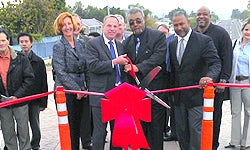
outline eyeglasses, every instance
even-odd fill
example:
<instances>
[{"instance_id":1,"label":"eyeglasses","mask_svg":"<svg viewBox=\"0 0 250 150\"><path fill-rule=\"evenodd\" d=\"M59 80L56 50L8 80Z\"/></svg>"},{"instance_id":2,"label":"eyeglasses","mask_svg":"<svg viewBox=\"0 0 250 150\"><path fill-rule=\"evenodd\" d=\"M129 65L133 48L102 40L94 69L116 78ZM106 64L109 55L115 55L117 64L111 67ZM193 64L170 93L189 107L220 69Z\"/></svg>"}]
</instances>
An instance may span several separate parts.
<instances>
[{"instance_id":1,"label":"eyeglasses","mask_svg":"<svg viewBox=\"0 0 250 150\"><path fill-rule=\"evenodd\" d=\"M137 20L129 20L129 25L131 26L135 24L136 21L136 24L141 24L142 23L142 19L138 18L135 19Z\"/></svg>"}]
</instances>

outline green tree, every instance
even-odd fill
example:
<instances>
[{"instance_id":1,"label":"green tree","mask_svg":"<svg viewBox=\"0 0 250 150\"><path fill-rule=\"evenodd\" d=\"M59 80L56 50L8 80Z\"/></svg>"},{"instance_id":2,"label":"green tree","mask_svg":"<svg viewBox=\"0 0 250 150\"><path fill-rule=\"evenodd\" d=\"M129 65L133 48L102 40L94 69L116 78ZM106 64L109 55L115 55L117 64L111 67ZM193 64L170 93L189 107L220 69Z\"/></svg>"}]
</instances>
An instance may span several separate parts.
<instances>
[{"instance_id":1,"label":"green tree","mask_svg":"<svg viewBox=\"0 0 250 150\"><path fill-rule=\"evenodd\" d=\"M85 14L86 13L84 9L84 6L81 1L77 1L79 2L76 2L74 6L72 7L74 8L69 7L70 9L69 8L70 12L73 12L77 14L81 17L83 17Z\"/></svg>"},{"instance_id":2,"label":"green tree","mask_svg":"<svg viewBox=\"0 0 250 150\"><path fill-rule=\"evenodd\" d=\"M2 4L2 6L0 9L0 24L9 31L11 35L15 37L18 33L23 32L28 32L32 34L36 34L42 36L49 36L54 35L53 27L53 23L56 17L62 10L56 10L53 3L57 1L45 0L23 0L23 2L20 0L19 3L11 4L9 1L6 6ZM40 36L36 36L34 37L38 37Z\"/></svg>"},{"instance_id":3,"label":"green tree","mask_svg":"<svg viewBox=\"0 0 250 150\"><path fill-rule=\"evenodd\" d=\"M47 1L51 1L53 5L53 8L59 11L68 11L68 8L65 6L66 4L65 0L49 0ZM44 0L40 0L42 1Z\"/></svg>"},{"instance_id":4,"label":"green tree","mask_svg":"<svg viewBox=\"0 0 250 150\"><path fill-rule=\"evenodd\" d=\"M103 19L107 14L105 9L106 8L100 9L96 7L90 6L86 6L88 7L84 9L84 13L83 16L80 16L85 19L89 19L94 18L100 21L104 20Z\"/></svg>"},{"instance_id":5,"label":"green tree","mask_svg":"<svg viewBox=\"0 0 250 150\"><path fill-rule=\"evenodd\" d=\"M171 11L169 13L167 17L171 20L172 20L174 14L178 11L182 11L186 13L187 12L183 9L178 7L179 8L174 9Z\"/></svg>"},{"instance_id":6,"label":"green tree","mask_svg":"<svg viewBox=\"0 0 250 150\"><path fill-rule=\"evenodd\" d=\"M211 15L211 21L214 22L215 22L219 19L218 15L216 15L212 10Z\"/></svg>"},{"instance_id":7,"label":"green tree","mask_svg":"<svg viewBox=\"0 0 250 150\"><path fill-rule=\"evenodd\" d=\"M241 14L241 12L237 9L233 9L232 12L231 19L239 19Z\"/></svg>"}]
</instances>

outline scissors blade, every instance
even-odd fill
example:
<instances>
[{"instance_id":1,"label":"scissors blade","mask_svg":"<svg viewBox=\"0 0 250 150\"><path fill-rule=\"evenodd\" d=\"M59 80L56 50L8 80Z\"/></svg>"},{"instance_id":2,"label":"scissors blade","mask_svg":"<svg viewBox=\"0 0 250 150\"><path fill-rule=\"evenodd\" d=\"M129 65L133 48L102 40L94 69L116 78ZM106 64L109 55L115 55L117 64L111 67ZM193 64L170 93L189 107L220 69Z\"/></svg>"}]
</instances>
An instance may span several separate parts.
<instances>
[{"instance_id":1,"label":"scissors blade","mask_svg":"<svg viewBox=\"0 0 250 150\"><path fill-rule=\"evenodd\" d=\"M159 66L158 66L153 69L145 76L141 82L142 83L138 86L141 87L143 89L145 89L151 82L161 70L162 68Z\"/></svg>"},{"instance_id":2,"label":"scissors blade","mask_svg":"<svg viewBox=\"0 0 250 150\"><path fill-rule=\"evenodd\" d=\"M147 96L152 99L154 100L163 106L167 108L172 108L168 105L162 100L157 96L152 93L150 93L150 92L146 87L144 91L147 92Z\"/></svg>"}]
</instances>

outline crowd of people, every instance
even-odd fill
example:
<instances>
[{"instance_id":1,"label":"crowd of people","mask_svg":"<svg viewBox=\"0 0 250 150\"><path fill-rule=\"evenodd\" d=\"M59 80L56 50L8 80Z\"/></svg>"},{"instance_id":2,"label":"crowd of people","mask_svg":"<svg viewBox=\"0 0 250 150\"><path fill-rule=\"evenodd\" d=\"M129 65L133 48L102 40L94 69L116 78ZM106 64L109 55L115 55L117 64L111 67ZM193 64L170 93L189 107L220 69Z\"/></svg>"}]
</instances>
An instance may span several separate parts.
<instances>
[{"instance_id":1,"label":"crowd of people","mask_svg":"<svg viewBox=\"0 0 250 150\"><path fill-rule=\"evenodd\" d=\"M211 22L211 14L209 8L202 6L196 11L196 28L190 28L190 20L185 12L179 11L173 14L172 22L175 34L170 34L168 26L161 24L155 29L147 28L144 12L138 8L129 9L126 18L132 34L124 34L126 26L124 16L117 14L104 16L101 34L95 32L85 35L80 34L83 28L80 16L66 12L60 13L54 22L54 30L56 35L61 35L61 39L54 43L52 65L55 84L54 88L61 86L68 90L99 92L104 93L126 82L137 86L136 81L128 72L134 72L138 80L142 81L152 69L158 66L162 68L153 80L147 85L147 89L151 91L162 89L195 85L200 85L200 89L196 89L156 94L157 97L170 105L172 109L167 109L155 100L151 99L151 122L140 121L145 136L151 150L164 150L163 141L178 141L181 150L200 150L203 112L202 108L204 87L211 82L248 84L250 72L250 44L250 20L242 26L242 37L233 42L225 29ZM28 33L19 33L18 42L22 50L21 53L10 48L10 36L6 30L0 29L0 81L1 102L19 98L34 94L48 92L46 68L43 60L32 51L33 37ZM106 140L108 123L102 123L102 111L100 101L105 96L97 96L82 94L72 94L66 93L66 103L70 130L71 150L79 150L80 146L84 149L103 150ZM30 102L25 102L6 107L0 108L0 117L5 146L5 150L36 150L40 149L41 132L39 122L39 115L47 106L47 96ZM233 148L238 147L242 150L250 148L250 102L249 89L230 88L230 97L232 117L231 142L224 148ZM216 150L219 146L219 138L225 87L218 85L215 89L213 124L213 138L212 149ZM241 131L241 119L242 103L244 107L244 122L243 131ZM114 127L114 120L109 121L111 133L111 141ZM110 144L110 150L122 149ZM29 125L32 131L30 140ZM15 123L16 121L17 131L15 131Z\"/></svg>"}]
</instances>

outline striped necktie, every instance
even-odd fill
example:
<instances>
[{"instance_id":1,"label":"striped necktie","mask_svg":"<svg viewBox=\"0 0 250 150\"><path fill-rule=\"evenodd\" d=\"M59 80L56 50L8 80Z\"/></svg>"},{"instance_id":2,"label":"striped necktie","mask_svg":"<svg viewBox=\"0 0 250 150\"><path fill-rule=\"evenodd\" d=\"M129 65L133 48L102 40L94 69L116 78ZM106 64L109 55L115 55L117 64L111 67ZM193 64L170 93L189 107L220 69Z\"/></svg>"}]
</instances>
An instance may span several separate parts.
<instances>
[{"instance_id":1,"label":"striped necktie","mask_svg":"<svg viewBox=\"0 0 250 150\"><path fill-rule=\"evenodd\" d=\"M137 42L136 47L136 56L137 56L140 45L140 40L138 36L136 39Z\"/></svg>"}]
</instances>

